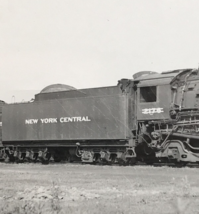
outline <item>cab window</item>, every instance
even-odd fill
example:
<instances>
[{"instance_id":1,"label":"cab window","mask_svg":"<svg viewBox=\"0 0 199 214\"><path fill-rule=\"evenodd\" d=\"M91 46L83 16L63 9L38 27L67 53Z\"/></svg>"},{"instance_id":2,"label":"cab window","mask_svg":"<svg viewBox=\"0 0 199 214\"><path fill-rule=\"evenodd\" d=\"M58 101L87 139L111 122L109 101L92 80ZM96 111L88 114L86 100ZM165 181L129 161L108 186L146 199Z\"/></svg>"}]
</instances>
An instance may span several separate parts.
<instances>
[{"instance_id":1,"label":"cab window","mask_svg":"<svg viewBox=\"0 0 199 214\"><path fill-rule=\"evenodd\" d=\"M155 86L152 86L148 87L141 87L140 90L140 101L141 103L150 102L156 102L157 100L157 87Z\"/></svg>"}]
</instances>

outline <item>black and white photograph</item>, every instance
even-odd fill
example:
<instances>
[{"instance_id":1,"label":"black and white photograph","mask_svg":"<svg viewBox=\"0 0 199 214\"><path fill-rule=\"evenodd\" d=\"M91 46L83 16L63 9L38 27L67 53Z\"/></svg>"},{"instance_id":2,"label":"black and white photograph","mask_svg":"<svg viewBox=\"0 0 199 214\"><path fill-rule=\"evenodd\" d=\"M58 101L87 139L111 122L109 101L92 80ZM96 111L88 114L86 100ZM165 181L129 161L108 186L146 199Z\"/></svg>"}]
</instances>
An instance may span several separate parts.
<instances>
[{"instance_id":1,"label":"black and white photograph","mask_svg":"<svg viewBox=\"0 0 199 214\"><path fill-rule=\"evenodd\" d=\"M0 214L199 214L199 0L48 0L0 0L0 203Z\"/></svg>"}]
</instances>

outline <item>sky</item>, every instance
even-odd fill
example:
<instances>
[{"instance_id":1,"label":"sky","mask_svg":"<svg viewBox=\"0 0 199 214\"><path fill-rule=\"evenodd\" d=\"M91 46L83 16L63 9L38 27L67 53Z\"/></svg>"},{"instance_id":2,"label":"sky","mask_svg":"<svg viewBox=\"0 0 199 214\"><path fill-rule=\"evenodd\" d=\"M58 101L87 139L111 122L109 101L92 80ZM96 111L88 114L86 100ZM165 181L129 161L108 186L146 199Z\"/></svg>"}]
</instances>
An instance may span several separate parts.
<instances>
[{"instance_id":1,"label":"sky","mask_svg":"<svg viewBox=\"0 0 199 214\"><path fill-rule=\"evenodd\" d=\"M199 64L199 0L193 0L82 0L0 0L0 99L9 103L14 102L28 101L48 85L58 83L70 85L78 89L85 88L100 87L116 85L119 79L125 78L132 79L133 74L140 71L154 71L159 72L176 69L187 68L197 68Z\"/></svg>"}]
</instances>

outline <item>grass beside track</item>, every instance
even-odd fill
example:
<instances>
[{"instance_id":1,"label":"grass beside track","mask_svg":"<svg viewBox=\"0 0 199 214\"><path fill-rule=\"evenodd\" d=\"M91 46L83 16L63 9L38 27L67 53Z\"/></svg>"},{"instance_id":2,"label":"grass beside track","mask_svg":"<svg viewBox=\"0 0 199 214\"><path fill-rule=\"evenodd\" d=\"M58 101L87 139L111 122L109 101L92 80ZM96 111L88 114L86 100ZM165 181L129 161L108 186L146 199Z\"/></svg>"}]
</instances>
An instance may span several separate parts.
<instances>
[{"instance_id":1,"label":"grass beside track","mask_svg":"<svg viewBox=\"0 0 199 214\"><path fill-rule=\"evenodd\" d=\"M52 164L48 165L34 164L10 164L0 163L1 172L0 177L0 213L10 214L18 213L22 214L65 213L84 213L88 214L111 213L133 213L140 214L144 213L148 214L171 213L198 213L199 209L199 182L198 169L186 167L182 168L173 168L165 166L161 167L143 166L102 166L71 164Z\"/></svg>"}]
</instances>

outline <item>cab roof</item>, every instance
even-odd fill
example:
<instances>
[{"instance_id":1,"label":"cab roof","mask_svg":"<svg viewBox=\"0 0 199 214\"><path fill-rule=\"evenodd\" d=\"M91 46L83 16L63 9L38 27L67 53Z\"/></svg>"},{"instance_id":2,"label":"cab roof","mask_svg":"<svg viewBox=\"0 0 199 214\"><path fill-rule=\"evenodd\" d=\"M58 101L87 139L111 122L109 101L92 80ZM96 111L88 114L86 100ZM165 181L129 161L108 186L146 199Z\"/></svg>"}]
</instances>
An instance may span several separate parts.
<instances>
[{"instance_id":1,"label":"cab roof","mask_svg":"<svg viewBox=\"0 0 199 214\"><path fill-rule=\"evenodd\" d=\"M180 69L176 70L170 71L159 73L146 74L142 75L135 79L133 81L138 83L138 87L148 86L155 85L160 85L169 84L175 80L177 78L183 74L189 72L196 71L196 69Z\"/></svg>"},{"instance_id":2,"label":"cab roof","mask_svg":"<svg viewBox=\"0 0 199 214\"><path fill-rule=\"evenodd\" d=\"M170 71L163 72L159 73L155 73L147 75L143 75L133 80L136 81L147 80L156 79L160 79L167 78L172 79L180 74L185 72L186 71L190 71L194 69L189 68L187 69L181 69Z\"/></svg>"}]
</instances>

